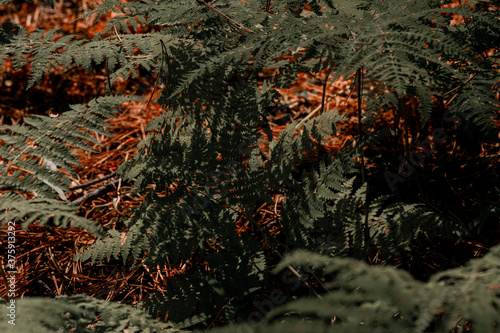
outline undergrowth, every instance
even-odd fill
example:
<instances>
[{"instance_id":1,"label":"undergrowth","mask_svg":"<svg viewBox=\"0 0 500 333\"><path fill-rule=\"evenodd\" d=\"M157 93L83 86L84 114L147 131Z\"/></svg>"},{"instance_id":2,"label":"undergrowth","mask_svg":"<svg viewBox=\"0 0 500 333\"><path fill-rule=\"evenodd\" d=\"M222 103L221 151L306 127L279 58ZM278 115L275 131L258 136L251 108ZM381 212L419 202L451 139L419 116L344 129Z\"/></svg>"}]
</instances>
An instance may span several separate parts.
<instances>
[{"instance_id":1,"label":"undergrowth","mask_svg":"<svg viewBox=\"0 0 500 333\"><path fill-rule=\"evenodd\" d=\"M0 208L3 225L12 220L24 227L36 221L39 225L76 226L90 230L101 238L74 258L93 263L120 257L125 264L145 264L151 269L167 264L188 267L147 299L143 308L154 318L168 319L175 328L205 328L214 323L250 322L222 330L253 329L250 317L262 319L257 330L422 332L428 330L488 332L498 331L498 248L467 266L439 273L425 283L413 279L407 272L390 267L371 267L363 262L375 248L384 261L435 237L463 239L499 213L495 188L491 186L486 210L465 226L432 206L405 200L377 189L365 164L366 154L388 139L402 140L403 148L398 171L383 174L392 189L413 178L411 170L425 156L417 148L412 134L434 124L436 101L445 100L450 122L461 123L471 136L477 132L486 140L494 141L498 102L495 98L500 27L496 10L490 2L472 1L456 6L446 6L447 1L290 0L286 1L135 1L127 3L107 0L82 16L117 13L92 40L57 35L57 29L27 33L25 28L3 25L1 60L10 59L15 67L30 66L29 89L54 67L76 64L91 73L93 66L106 66L108 95L72 108L57 118L38 116L24 118L24 125L0 126L2 163ZM114 228L105 234L92 222L71 213L76 208L67 203L68 183L78 159L72 155L72 148L92 150L88 143L97 144L91 133L106 135L104 120L119 111L120 104L136 97L113 95L112 83L135 76L141 68L155 74L162 94L156 101L165 111L148 124L138 155L118 168L117 173L139 193L148 196L126 221L126 237ZM338 133L336 124L347 119L335 109L326 109L325 97L316 117L294 120L270 143L267 155L259 149L260 129L266 127L266 113L280 96L277 90L293 82L297 73L315 74L326 70L325 86L339 78L354 78L352 89L358 102L358 135L331 153L318 157L321 146ZM80 296L36 301L68 315L69 326L84 331L140 329L160 324L139 314L139 323L121 315L122 306ZM281 232L273 234L255 218L255 211L262 201L274 205L273 194L284 197L277 223ZM308 290L300 299L270 272L285 269ZM402 128L375 128L374 123L389 111L402 120ZM278 292L279 304L257 317L251 307ZM86 314L85 304L106 307L99 320ZM446 139L437 127L426 138L432 146ZM52 322L32 317L49 330L63 324L62 317ZM19 301L19 322L24 310L38 316L40 311ZM235 221L244 220L250 228L242 233L235 226ZM318 156L310 168L299 169L312 155ZM135 32L139 25L155 27L145 34ZM310 264L315 268L302 275L297 267ZM449 25L453 16L463 17L464 24ZM263 70L275 69L274 75L263 78ZM118 316L105 312L116 307Z\"/></svg>"}]
</instances>

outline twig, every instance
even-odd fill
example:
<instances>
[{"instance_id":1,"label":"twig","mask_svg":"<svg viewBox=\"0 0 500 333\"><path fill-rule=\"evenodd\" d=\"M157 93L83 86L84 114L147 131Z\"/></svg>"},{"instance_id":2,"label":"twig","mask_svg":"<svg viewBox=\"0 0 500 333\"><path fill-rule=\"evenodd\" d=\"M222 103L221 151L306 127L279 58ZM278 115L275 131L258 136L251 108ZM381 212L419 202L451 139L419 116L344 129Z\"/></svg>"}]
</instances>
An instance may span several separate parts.
<instances>
[{"instance_id":1,"label":"twig","mask_svg":"<svg viewBox=\"0 0 500 333\"><path fill-rule=\"evenodd\" d=\"M110 74L111 72L109 68L109 63L108 58L106 55L105 57L106 71L106 75L109 89L109 93L113 94L112 93L112 87L110 79Z\"/></svg>"},{"instance_id":2,"label":"twig","mask_svg":"<svg viewBox=\"0 0 500 333\"><path fill-rule=\"evenodd\" d=\"M322 109L322 105L320 105L317 107L310 113L305 117L296 125L295 129L299 129L304 123L315 115L318 111ZM327 103L337 95L333 95L335 96L330 97L326 102Z\"/></svg>"},{"instance_id":3,"label":"twig","mask_svg":"<svg viewBox=\"0 0 500 333\"><path fill-rule=\"evenodd\" d=\"M267 0L266 2L266 6L265 11L269 13L271 13L271 0Z\"/></svg>"},{"instance_id":4,"label":"twig","mask_svg":"<svg viewBox=\"0 0 500 333\"><path fill-rule=\"evenodd\" d=\"M358 134L359 140L362 144L363 139L362 122L362 92L363 84L362 86L363 70L363 66L357 70L357 88L358 116ZM364 152L363 145L360 149L361 163L361 169L362 183L364 184L366 180L365 172L364 159Z\"/></svg>"},{"instance_id":5,"label":"twig","mask_svg":"<svg viewBox=\"0 0 500 333\"><path fill-rule=\"evenodd\" d=\"M147 55L139 56L141 55L129 56L125 55L124 57L126 58L137 59L144 59L151 58L151 55Z\"/></svg>"},{"instance_id":6,"label":"twig","mask_svg":"<svg viewBox=\"0 0 500 333\"><path fill-rule=\"evenodd\" d=\"M449 91L444 94L443 93L443 97L450 93L451 93L458 89L461 89L478 74L476 73L472 75L468 79L459 86ZM453 97L444 104L447 106L458 96L458 91L456 94L452 96Z\"/></svg>"},{"instance_id":7,"label":"twig","mask_svg":"<svg viewBox=\"0 0 500 333\"><path fill-rule=\"evenodd\" d=\"M323 103L316 108L299 122L295 128L296 129L298 129L308 120L315 114L324 107L322 106L325 105L331 101L334 98L338 96L343 93L344 93L344 90L340 90L340 91L327 99L323 105ZM352 90L356 82L356 80L354 80L349 89L350 91L349 95L346 100L347 101L350 97L352 93Z\"/></svg>"},{"instance_id":8,"label":"twig","mask_svg":"<svg viewBox=\"0 0 500 333\"><path fill-rule=\"evenodd\" d=\"M364 234L366 250L369 251L370 245L370 238L368 218L369 216L368 189L368 184L366 180L366 173L364 161L363 137L364 138L362 127L362 102L363 80L363 67L357 68L357 90L358 112L358 137L361 144L360 151L360 164L362 183L366 185L365 199L364 208Z\"/></svg>"},{"instance_id":9,"label":"twig","mask_svg":"<svg viewBox=\"0 0 500 333\"><path fill-rule=\"evenodd\" d=\"M122 41L122 39L118 33L118 32L115 25L113 27L116 35L120 41L121 43Z\"/></svg>"},{"instance_id":10,"label":"twig","mask_svg":"<svg viewBox=\"0 0 500 333\"><path fill-rule=\"evenodd\" d=\"M115 176L117 172L113 171L112 173L101 178L90 181L84 184L77 185L69 187L70 190L75 190L87 187L92 185L103 181L111 178Z\"/></svg>"},{"instance_id":11,"label":"twig","mask_svg":"<svg viewBox=\"0 0 500 333\"><path fill-rule=\"evenodd\" d=\"M311 290L315 295L317 297L322 300L323 300L322 296L300 275L292 266L288 265L287 267L292 273L294 275ZM312 274L322 286L327 290L328 290L320 280L315 276L313 272L311 272L311 276Z\"/></svg>"},{"instance_id":12,"label":"twig","mask_svg":"<svg viewBox=\"0 0 500 333\"><path fill-rule=\"evenodd\" d=\"M245 27L239 23L232 19L215 8L210 4L209 4L202 0L196 0L201 3L217 14L233 29L237 32L242 35L245 35L241 32L253 33L251 34L255 34L257 33Z\"/></svg>"},{"instance_id":13,"label":"twig","mask_svg":"<svg viewBox=\"0 0 500 333\"><path fill-rule=\"evenodd\" d=\"M111 190L111 186L112 187L116 188L117 184L120 182L121 178L112 181L100 187L95 190L90 192L85 195L70 202L71 205L78 205L80 204L87 199L93 198L98 196L104 192Z\"/></svg>"},{"instance_id":14,"label":"twig","mask_svg":"<svg viewBox=\"0 0 500 333\"><path fill-rule=\"evenodd\" d=\"M325 112L324 111L325 102L326 96L326 91L328 83L328 79L331 72L331 69L329 69L326 75L324 84L323 85L322 98L321 109L321 113Z\"/></svg>"},{"instance_id":15,"label":"twig","mask_svg":"<svg viewBox=\"0 0 500 333\"><path fill-rule=\"evenodd\" d=\"M166 53L168 57L168 55L165 44L164 44L163 40L160 39L160 42L162 50L162 55L160 67L160 70L153 86L153 90L149 99L146 106L145 110L147 110L151 101L152 101L154 95L156 91L157 84L161 75L162 75L163 69L163 65Z\"/></svg>"}]
</instances>

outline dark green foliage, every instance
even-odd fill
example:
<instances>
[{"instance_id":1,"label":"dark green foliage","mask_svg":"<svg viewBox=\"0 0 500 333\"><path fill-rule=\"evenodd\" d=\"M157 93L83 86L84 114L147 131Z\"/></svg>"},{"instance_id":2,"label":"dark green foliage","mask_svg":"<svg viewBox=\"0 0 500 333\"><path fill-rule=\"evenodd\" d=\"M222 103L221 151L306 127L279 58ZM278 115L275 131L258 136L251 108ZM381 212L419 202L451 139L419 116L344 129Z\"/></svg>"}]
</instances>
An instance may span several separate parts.
<instances>
[{"instance_id":1,"label":"dark green foliage","mask_svg":"<svg viewBox=\"0 0 500 333\"><path fill-rule=\"evenodd\" d=\"M275 269L276 273L290 266L308 267L310 272L315 272L321 279L327 290L318 298L302 298L275 309L269 313L260 325L246 324L211 330L216 333L231 332L369 332L463 332L465 322L471 322L472 332L497 332L500 327L500 318L497 313L500 306L499 278L500 268L500 246L496 246L481 259L471 260L466 266L441 272L435 275L426 283L416 281L408 272L390 267L374 267L350 258L332 258L301 250L288 255Z\"/></svg>"},{"instance_id":2,"label":"dark green foliage","mask_svg":"<svg viewBox=\"0 0 500 333\"><path fill-rule=\"evenodd\" d=\"M3 160L0 170L0 185L11 192L2 195L0 202L1 224L28 216L22 226L26 227L37 219L42 225L52 221L52 225L58 225L67 226L71 219L73 225L90 229L95 232L99 232L97 228L92 227L93 222L74 215L75 207L68 204L66 195L70 181L65 172L72 176L77 177L72 167L80 164L77 157L73 155L72 150L77 148L89 151L94 151L89 144L100 144L90 133L109 134L105 129L110 126L103 120L111 117L117 105L131 98L107 96L90 101L87 106L73 105L70 110L56 117L39 116L25 117L23 125L0 126L0 139L3 143L0 149L0 155ZM25 196L20 196L18 192L34 195L34 200L25 200Z\"/></svg>"},{"instance_id":3,"label":"dark green foliage","mask_svg":"<svg viewBox=\"0 0 500 333\"><path fill-rule=\"evenodd\" d=\"M319 298L300 298L270 312L262 323L252 323L236 325L210 330L217 333L228 332L374 332L463 332L462 326L470 320L473 332L496 333L500 325L498 310L500 303L499 283L500 265L500 247L496 246L481 259L471 260L466 266L437 273L426 283L415 280L405 271L389 267L374 267L353 259L328 257L305 251L296 251L288 256L273 270L275 274L290 266L308 268L305 272L314 272L322 280L327 289ZM60 295L54 299L27 298L16 301L16 326L9 325L5 320L0 323L1 332L25 332L34 329L38 332L50 332L71 327L79 332L121 332L127 327L131 332L146 329L154 333L161 328L175 327L171 325L152 320L140 309L96 299L83 295L70 297ZM196 316L174 326L180 328L193 325L207 318L202 316ZM183 310L186 304L179 300L176 304ZM6 301L0 300L1 306L7 306ZM202 283L193 278L190 283ZM205 284L215 283L209 280ZM180 287L174 284L173 289Z\"/></svg>"},{"instance_id":4,"label":"dark green foliage","mask_svg":"<svg viewBox=\"0 0 500 333\"><path fill-rule=\"evenodd\" d=\"M297 168L328 138L337 134L336 122L346 120L335 110L326 110L306 122L294 121L270 144L269 157L259 151L259 126L266 125L266 111L279 96L276 90L294 81L298 72L316 73L326 69L336 78L349 77L363 68L362 97L367 102L362 125L370 127L383 112L394 111L407 123L408 99L415 97L422 127L432 118L433 99L457 93L450 103L451 112L462 115L467 126L490 134L497 104L492 86L496 79L493 69L499 53L485 54L499 38L498 20L479 6L441 9L441 1L298 0L265 2L261 1L141 1L126 3L110 0L83 16L111 11L119 13L99 35L91 41L75 40L70 35L54 41L55 30L29 34L21 28L0 54L2 58L10 55L16 68L24 65L32 54L32 86L53 66L74 63L91 72L92 66L107 63L111 82L136 75L141 67L157 73L164 90L157 102L167 110L148 125L148 134L134 160L120 166L118 173L147 197L127 222L127 238L114 229L76 258L97 261L121 256L124 262L141 259L153 269L166 263L189 265L185 273L168 282L165 292L153 293L145 304L150 314L180 323L179 328L216 321L234 322L247 308L249 297L256 297L269 281L270 260L298 248L316 250L331 257L346 256L365 258L371 246L378 246L385 259L410 248L422 238L464 236L464 227L452 223L424 205L397 201L395 197L371 196L370 182L359 176L363 148L372 148L390 132L369 129L331 155L320 156L312 168L304 171ZM305 258L319 258L326 273L337 277L324 280L328 292L322 301L306 299L291 303L267 318L276 330L285 328L271 322L289 318L293 325L303 325L305 330L330 331L330 326L318 327L318 318L331 323L331 315L337 316L339 331L423 331L442 307L453 309L450 303L432 303L440 280L424 284L415 281L407 274L388 267L378 271L352 259L330 259L302 253L283 265L302 264ZM85 131L103 132L103 118L111 117L111 106L125 99L107 96L86 108L79 106L57 118L35 117L24 120L28 126L0 127L5 144L0 151L8 163L0 182L13 189L36 194L37 198L12 210L13 195L2 195L3 218L48 221L48 213L64 225L69 221L64 209L55 214L48 210L49 200L65 199L68 180L56 167L72 172L72 165L78 164L67 145L90 149L81 139L92 141ZM272 194L283 195L280 236L272 237L266 226L259 225L254 216L259 203L272 202ZM443 14L462 14L479 28L481 38L467 25L449 26L450 17ZM443 330L452 330L456 318L451 311L442 316ZM155 32L133 33L139 22L156 26ZM485 324L474 324L486 332L499 323L491 315ZM236 220L246 221L252 230L241 234L234 225ZM478 314L465 305L463 320L477 320ZM9 165L16 165L29 172L9 174ZM274 76L262 78L262 69L278 69ZM296 55L293 61L277 59L282 55ZM499 305L488 298L487 311ZM312 321L296 321L305 314L311 315ZM494 253L482 261L498 260ZM483 297L494 297L487 289ZM490 286L493 280L481 281Z\"/></svg>"},{"instance_id":5,"label":"dark green foliage","mask_svg":"<svg viewBox=\"0 0 500 333\"><path fill-rule=\"evenodd\" d=\"M3 23L0 29L0 45L4 44L9 43L16 34L18 32L19 26L16 25L10 21L5 21L7 22Z\"/></svg>"},{"instance_id":6,"label":"dark green foliage","mask_svg":"<svg viewBox=\"0 0 500 333\"><path fill-rule=\"evenodd\" d=\"M0 331L7 333L13 333L36 332L43 333L66 332L126 332L159 332L168 329L173 332L183 332L178 330L173 330L172 324L160 322L152 318L142 309L115 302L109 302L84 295L77 295L70 297L65 295L52 298L29 297L16 300L14 304L15 314L14 326L5 319L0 322ZM0 298L0 303L3 309L13 305Z\"/></svg>"}]
</instances>

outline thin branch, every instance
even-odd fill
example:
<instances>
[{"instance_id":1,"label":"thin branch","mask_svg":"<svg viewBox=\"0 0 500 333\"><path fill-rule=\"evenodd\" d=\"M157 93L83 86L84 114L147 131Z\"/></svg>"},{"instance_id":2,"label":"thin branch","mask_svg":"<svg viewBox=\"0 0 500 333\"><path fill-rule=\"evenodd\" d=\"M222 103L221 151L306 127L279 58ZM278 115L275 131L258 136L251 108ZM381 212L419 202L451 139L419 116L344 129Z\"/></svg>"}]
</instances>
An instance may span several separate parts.
<instances>
[{"instance_id":1,"label":"thin branch","mask_svg":"<svg viewBox=\"0 0 500 333\"><path fill-rule=\"evenodd\" d=\"M472 75L471 75L468 80L467 80L459 86L449 91L442 95L445 96L450 93L458 89L461 89L478 74L476 73ZM458 92L454 95L453 95L451 99L447 101L445 105L447 106L457 97L459 93Z\"/></svg>"},{"instance_id":2,"label":"thin branch","mask_svg":"<svg viewBox=\"0 0 500 333\"><path fill-rule=\"evenodd\" d=\"M358 133L359 141L361 144L363 140L362 121L362 74L363 69L362 67L357 70L357 91L358 97L357 95L358 107ZM365 172L364 159L364 153L362 145L360 148L361 162L361 169L362 183L364 184L366 180Z\"/></svg>"},{"instance_id":3,"label":"thin branch","mask_svg":"<svg viewBox=\"0 0 500 333\"><path fill-rule=\"evenodd\" d=\"M144 59L151 58L151 55L145 55L141 56L137 55L133 56L129 56L125 55L124 57L126 58L139 59Z\"/></svg>"},{"instance_id":4,"label":"thin branch","mask_svg":"<svg viewBox=\"0 0 500 333\"><path fill-rule=\"evenodd\" d=\"M112 173L101 178L97 179L95 179L84 184L77 185L69 187L69 189L73 191L79 189L80 189L93 185L111 178L115 176L116 174L116 172L112 172Z\"/></svg>"},{"instance_id":5,"label":"thin branch","mask_svg":"<svg viewBox=\"0 0 500 333\"><path fill-rule=\"evenodd\" d=\"M112 87L110 79L111 70L110 72L108 58L109 57L105 56L106 68L106 75L108 84L109 92L110 93L112 94Z\"/></svg>"},{"instance_id":6,"label":"thin branch","mask_svg":"<svg viewBox=\"0 0 500 333\"><path fill-rule=\"evenodd\" d=\"M162 49L162 55L160 67L160 70L154 84L152 93L147 103L145 110L147 110L156 90L157 84L160 77L163 71L164 56L163 51L164 53L164 47L165 47L163 42L160 38L160 41Z\"/></svg>"},{"instance_id":7,"label":"thin branch","mask_svg":"<svg viewBox=\"0 0 500 333\"><path fill-rule=\"evenodd\" d=\"M404 133L404 143L405 151L404 156L406 163L409 163L409 132L407 115L406 108L404 100L404 97L400 97L399 100L398 106L399 112L403 117Z\"/></svg>"},{"instance_id":8,"label":"thin branch","mask_svg":"<svg viewBox=\"0 0 500 333\"><path fill-rule=\"evenodd\" d=\"M221 12L210 4L209 4L202 0L196 0L199 2L204 5L211 10L221 17L229 26L237 32L243 35L245 35L241 32L253 33L251 34L255 34L257 33L245 27Z\"/></svg>"},{"instance_id":9,"label":"thin branch","mask_svg":"<svg viewBox=\"0 0 500 333\"><path fill-rule=\"evenodd\" d=\"M121 43L122 41L122 39L118 33L118 32L115 25L113 25L114 30L116 35L120 41Z\"/></svg>"},{"instance_id":10,"label":"thin branch","mask_svg":"<svg viewBox=\"0 0 500 333\"><path fill-rule=\"evenodd\" d=\"M358 135L360 147L359 146L360 151L361 165L360 164L361 171L362 183L367 185L366 186L364 209L364 234L366 250L368 251L370 246L370 237L368 221L369 214L368 191L368 184L366 181L366 173L364 161L364 157L363 142L364 134L362 128L362 102L363 80L363 67L360 67L357 71L357 85L358 117Z\"/></svg>"},{"instance_id":11,"label":"thin branch","mask_svg":"<svg viewBox=\"0 0 500 333\"><path fill-rule=\"evenodd\" d=\"M272 2L271 0L267 0L266 2L266 6L265 11L269 13L271 13L271 2Z\"/></svg>"},{"instance_id":12,"label":"thin branch","mask_svg":"<svg viewBox=\"0 0 500 333\"><path fill-rule=\"evenodd\" d=\"M305 122L314 116L317 112L323 108L323 104L317 107L310 113L305 117L296 125L295 129L299 129ZM345 90L340 90L339 92L334 95L330 97L325 101L325 105L331 101L334 98L345 92ZM349 88L350 92L349 95L346 100L348 100L350 97L352 93L352 89L353 89L356 82L356 80L355 79Z\"/></svg>"},{"instance_id":13,"label":"thin branch","mask_svg":"<svg viewBox=\"0 0 500 333\"><path fill-rule=\"evenodd\" d=\"M326 96L326 90L328 83L328 79L331 72L330 68L327 72L323 86L322 102L321 105L321 113L325 112L324 111L325 102Z\"/></svg>"},{"instance_id":14,"label":"thin branch","mask_svg":"<svg viewBox=\"0 0 500 333\"><path fill-rule=\"evenodd\" d=\"M478 74L476 73L472 74L474 75L470 75L469 79L468 79L459 86L454 88L451 90L443 94L443 96L445 96L451 93L456 90L461 88L470 81Z\"/></svg>"},{"instance_id":15,"label":"thin branch","mask_svg":"<svg viewBox=\"0 0 500 333\"><path fill-rule=\"evenodd\" d=\"M112 190L112 188L116 188L121 179L121 178L112 181L100 187L95 190L90 192L85 195L70 202L71 205L79 205L83 202L88 199L94 198L107 191Z\"/></svg>"}]
</instances>

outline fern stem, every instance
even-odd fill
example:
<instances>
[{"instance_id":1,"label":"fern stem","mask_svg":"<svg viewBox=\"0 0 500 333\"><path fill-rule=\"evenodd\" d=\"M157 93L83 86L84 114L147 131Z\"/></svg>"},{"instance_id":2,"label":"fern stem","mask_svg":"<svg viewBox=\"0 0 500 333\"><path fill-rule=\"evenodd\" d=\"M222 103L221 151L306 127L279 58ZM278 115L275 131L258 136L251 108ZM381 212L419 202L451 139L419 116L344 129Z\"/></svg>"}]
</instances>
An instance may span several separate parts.
<instances>
[{"instance_id":1,"label":"fern stem","mask_svg":"<svg viewBox=\"0 0 500 333\"><path fill-rule=\"evenodd\" d=\"M266 6L265 11L269 13L273 13L271 11L271 0L266 0Z\"/></svg>"},{"instance_id":2,"label":"fern stem","mask_svg":"<svg viewBox=\"0 0 500 333\"><path fill-rule=\"evenodd\" d=\"M321 105L321 114L323 114L325 105L326 94L326 90L328 83L328 79L331 72L331 69L328 69L323 86L322 102Z\"/></svg>"},{"instance_id":3,"label":"fern stem","mask_svg":"<svg viewBox=\"0 0 500 333\"><path fill-rule=\"evenodd\" d=\"M318 294L314 288L303 278L300 275L292 266L288 265L287 268L303 283L320 299L323 300L322 296ZM322 282L315 276L313 272L310 273L322 284Z\"/></svg>"},{"instance_id":4,"label":"fern stem","mask_svg":"<svg viewBox=\"0 0 500 333\"><path fill-rule=\"evenodd\" d=\"M256 223L254 219L248 219L251 221L252 225L259 229L266 239L268 239L265 235L269 235L272 240L283 247L289 252L291 251L287 244L282 243L274 237L266 230L260 225ZM303 278L300 275L292 266L288 265L287 267L292 273L294 275L320 299L323 300L322 296ZM309 273L324 290L329 290L320 279L313 271ZM282 261L283 255L276 249L272 249L278 256Z\"/></svg>"},{"instance_id":5,"label":"fern stem","mask_svg":"<svg viewBox=\"0 0 500 333\"><path fill-rule=\"evenodd\" d=\"M106 180L111 178L115 176L116 175L116 171L114 171L110 174L105 176L98 179L95 179L83 184L72 186L69 187L69 190L73 191L75 190L84 188L95 184Z\"/></svg>"},{"instance_id":6,"label":"fern stem","mask_svg":"<svg viewBox=\"0 0 500 333\"><path fill-rule=\"evenodd\" d=\"M158 75L155 81L151 95L146 105L145 111L146 110L148 110L149 105L152 100L154 95L156 91L157 86L159 79L162 74L163 70L163 66L165 55L164 57L164 52L166 48L163 42L164 41L160 39L161 48L162 50L162 54L160 68ZM168 92L170 93L169 89Z\"/></svg>"},{"instance_id":7,"label":"fern stem","mask_svg":"<svg viewBox=\"0 0 500 333\"><path fill-rule=\"evenodd\" d=\"M112 94L112 87L110 79L110 75L111 71L110 72L108 61L108 57L105 57L106 67L106 74L108 86L108 93Z\"/></svg>"},{"instance_id":8,"label":"fern stem","mask_svg":"<svg viewBox=\"0 0 500 333\"><path fill-rule=\"evenodd\" d=\"M407 116L405 106L404 97L400 97L402 98L399 98L399 104L398 109L399 107L399 113L402 114L403 118L404 134L403 132L404 138L404 151L405 149L404 157L405 163L408 164L409 152L409 133Z\"/></svg>"},{"instance_id":9,"label":"fern stem","mask_svg":"<svg viewBox=\"0 0 500 333\"><path fill-rule=\"evenodd\" d=\"M364 184L366 180L365 172L364 159L364 152L362 142L363 142L362 121L362 74L363 66L357 70L357 88L358 116L358 140L361 144L360 150L361 164L361 169L362 183Z\"/></svg>"},{"instance_id":10,"label":"fern stem","mask_svg":"<svg viewBox=\"0 0 500 333\"><path fill-rule=\"evenodd\" d=\"M364 160L364 152L362 124L362 97L363 67L359 67L357 71L357 90L358 112L358 144L360 144L359 150L360 148L361 167L360 165L361 171L362 183L368 187L366 180L366 174ZM365 246L367 251L369 250L370 242L370 237L368 221L369 209L369 205L367 196L368 194L368 188L365 192L364 217L364 230Z\"/></svg>"},{"instance_id":11,"label":"fern stem","mask_svg":"<svg viewBox=\"0 0 500 333\"><path fill-rule=\"evenodd\" d=\"M210 4L209 4L202 0L196 0L200 3L204 5L211 10L221 17L221 19L225 21L231 29L244 36L244 32L249 33L255 34L257 33L245 27L221 12Z\"/></svg>"}]
</instances>

